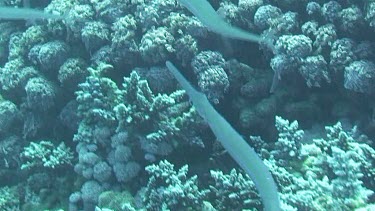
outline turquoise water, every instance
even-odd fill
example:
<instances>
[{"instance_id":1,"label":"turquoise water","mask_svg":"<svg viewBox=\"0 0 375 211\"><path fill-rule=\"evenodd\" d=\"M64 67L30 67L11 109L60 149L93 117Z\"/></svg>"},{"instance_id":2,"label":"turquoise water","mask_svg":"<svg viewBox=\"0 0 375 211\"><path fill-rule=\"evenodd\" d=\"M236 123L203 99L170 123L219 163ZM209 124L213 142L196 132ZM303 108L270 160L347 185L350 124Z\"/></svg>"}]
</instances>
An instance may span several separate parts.
<instances>
[{"instance_id":1,"label":"turquoise water","mask_svg":"<svg viewBox=\"0 0 375 211\"><path fill-rule=\"evenodd\" d=\"M211 0L178 1L174 0L48 0L42 1L0 1L0 66L0 210L67 210L71 211L150 210L375 210L374 96L375 92L375 1L365 0L310 1L306 0ZM200 93L203 100L195 100L188 88L179 83L165 65L166 61L172 62L187 81ZM248 41L235 35L239 32L256 37L256 42ZM248 157L259 158L262 167L257 169ZM274 180L276 187L262 192L262 187L270 187ZM206 99L218 113L208 110ZM261 193L269 193L279 197L279 203L271 196ZM256 155L249 150L249 157L244 149L255 149Z\"/></svg>"}]
</instances>

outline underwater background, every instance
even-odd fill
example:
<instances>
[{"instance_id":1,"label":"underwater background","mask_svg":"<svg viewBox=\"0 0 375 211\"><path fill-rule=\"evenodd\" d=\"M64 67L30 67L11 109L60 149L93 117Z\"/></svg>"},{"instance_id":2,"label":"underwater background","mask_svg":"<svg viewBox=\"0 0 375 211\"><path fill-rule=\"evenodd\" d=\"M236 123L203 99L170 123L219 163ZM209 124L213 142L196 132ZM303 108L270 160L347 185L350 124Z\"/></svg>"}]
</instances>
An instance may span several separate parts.
<instances>
[{"instance_id":1,"label":"underwater background","mask_svg":"<svg viewBox=\"0 0 375 211\"><path fill-rule=\"evenodd\" d=\"M0 211L35 210L103 211L164 210L264 210L262 201L252 180L238 165L221 145L206 122L190 104L189 97L164 65L167 60L172 61L191 84L207 96L211 103L259 155L272 174L279 192L281 210L337 210L375 210L375 20L375 0L208 0L219 16L232 25L269 40L272 46L228 38L214 32L193 14L203 14L207 11L198 0L5 0L0 2L1 13L5 7L32 8L59 15L63 18L41 19L35 16L9 20L0 13L0 109ZM189 4L197 9L193 13L179 3Z\"/></svg>"}]
</instances>

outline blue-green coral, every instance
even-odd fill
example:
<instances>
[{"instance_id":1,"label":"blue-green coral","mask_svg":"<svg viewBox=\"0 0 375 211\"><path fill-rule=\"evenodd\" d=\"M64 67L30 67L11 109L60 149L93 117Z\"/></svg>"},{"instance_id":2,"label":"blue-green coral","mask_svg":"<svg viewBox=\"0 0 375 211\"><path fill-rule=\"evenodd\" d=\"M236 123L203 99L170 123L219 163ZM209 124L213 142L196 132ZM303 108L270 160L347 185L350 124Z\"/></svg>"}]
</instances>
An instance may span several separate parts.
<instances>
[{"instance_id":1,"label":"blue-green coral","mask_svg":"<svg viewBox=\"0 0 375 211\"><path fill-rule=\"evenodd\" d=\"M54 169L60 167L58 166L71 165L73 158L73 153L70 148L66 146L64 142L61 142L57 147L50 141L43 140L39 142L31 142L29 146L25 147L23 152L22 152L21 156L23 160L23 164L21 165L21 169L42 168L40 167L50 168Z\"/></svg>"},{"instance_id":2,"label":"blue-green coral","mask_svg":"<svg viewBox=\"0 0 375 211\"><path fill-rule=\"evenodd\" d=\"M285 210L344 209L366 209L364 203L374 203L374 198L368 190L374 190L373 142L342 129L337 125L330 127L327 137L311 140L308 127L342 120L357 124L360 131L374 137L373 110L373 66L375 55L373 38L369 35L374 33L375 1L326 1L300 0L208 1L182 1L191 9L190 3L204 3L216 20L226 26L241 28L277 43L277 51L271 52L260 45L217 36L198 10L192 14L175 0L151 0L137 1L111 0L97 1L53 0L49 1L30 1L30 7L38 10L38 15L53 14L63 15L65 20L41 19L33 22L0 20L0 93L2 97L2 118L0 131L1 161L0 179L4 185L14 186L20 176L22 161L20 156L23 149L37 140L63 140L66 145L76 150L73 161L74 169L68 165L65 171L38 166L27 172L27 182L17 186L21 192L30 193L28 188L33 187L34 195L19 195L22 204L31 203L31 199L45 200L42 194L57 188L55 184L64 183L64 193L55 201L63 201L67 194L74 192L71 197L71 206L80 209L95 201L100 191L119 189L134 193L147 183L142 167L165 158L178 165L189 164L190 170L197 174L199 183L207 181L197 169L224 171L220 178L231 178L224 169L233 167L227 156L216 147L215 139L181 91L176 91L176 85L163 64L167 60L173 60L193 83L196 77L205 94L215 94L214 99L220 99L215 106L245 139L249 135L259 135L276 143L254 143L254 147L275 175L282 194L281 203ZM134 98L127 101L124 96L123 78L134 77L133 69L140 78L135 86L142 85L142 89L133 89L145 96L145 106ZM151 118L141 123L122 124L131 112L121 116L113 110L120 103ZM273 126L275 114L298 120L300 128L294 124L284 127L278 140ZM203 58L197 55L207 51L216 52L223 57L220 67L192 73L189 69L198 70L217 57L209 53ZM174 100L176 104L151 111L149 104L162 99L167 101ZM20 0L0 2L19 9L6 8L17 12L26 11ZM252 209L260 207L261 201L250 194L251 203L237 209ZM268 91L275 71L279 84L271 96ZM349 180L353 181L344 192L334 193L332 189L341 189ZM213 198L211 193L209 198L212 207L220 207L213 202L223 200ZM242 194L231 192L230 197L236 199ZM47 186L40 186L46 177L50 178ZM147 91L142 81L146 79L151 92ZM349 160L350 165L337 165L343 160ZM229 202L219 206L234 207L235 203ZM105 71L92 74L104 64ZM295 133L303 128L305 136ZM200 62L192 65L191 61L199 58ZM48 209L59 207L51 204ZM31 14L17 14L26 17ZM225 194L229 190L219 190ZM201 184L208 190L207 184Z\"/></svg>"}]
</instances>

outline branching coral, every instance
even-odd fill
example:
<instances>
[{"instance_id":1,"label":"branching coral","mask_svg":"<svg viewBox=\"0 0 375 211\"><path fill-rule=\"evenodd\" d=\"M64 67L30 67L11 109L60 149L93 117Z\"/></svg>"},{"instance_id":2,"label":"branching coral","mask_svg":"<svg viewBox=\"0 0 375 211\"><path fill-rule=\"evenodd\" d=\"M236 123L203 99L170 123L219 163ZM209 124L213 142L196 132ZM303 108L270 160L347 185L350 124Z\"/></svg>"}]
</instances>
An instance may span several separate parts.
<instances>
[{"instance_id":1,"label":"branching coral","mask_svg":"<svg viewBox=\"0 0 375 211\"><path fill-rule=\"evenodd\" d=\"M20 156L26 161L22 164L21 169L28 169L38 167L44 167L53 169L64 165L71 164L73 158L73 154L69 147L67 147L62 141L56 148L53 143L49 141L41 141L37 143L32 141L29 146L24 148L24 150Z\"/></svg>"},{"instance_id":2,"label":"branching coral","mask_svg":"<svg viewBox=\"0 0 375 211\"><path fill-rule=\"evenodd\" d=\"M151 165L145 168L152 175L147 185L144 197L144 201L146 208L150 210L171 209L189 209L200 210L205 196L208 193L207 190L200 190L198 186L197 176L187 177L188 168L187 164L176 172L173 165L167 161L162 161L157 165Z\"/></svg>"}]
</instances>

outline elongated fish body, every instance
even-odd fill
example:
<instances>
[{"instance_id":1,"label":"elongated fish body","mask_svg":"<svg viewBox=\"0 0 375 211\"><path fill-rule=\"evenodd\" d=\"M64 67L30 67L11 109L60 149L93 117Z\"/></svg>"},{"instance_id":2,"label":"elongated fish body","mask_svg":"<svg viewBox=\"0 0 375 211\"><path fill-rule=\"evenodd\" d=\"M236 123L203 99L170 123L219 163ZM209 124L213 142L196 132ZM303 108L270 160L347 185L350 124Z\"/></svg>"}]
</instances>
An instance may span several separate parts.
<instances>
[{"instance_id":1,"label":"elongated fish body","mask_svg":"<svg viewBox=\"0 0 375 211\"><path fill-rule=\"evenodd\" d=\"M232 157L239 165L251 178L254 182L262 200L266 211L281 211L280 206L277 188L276 184L272 177L272 176L267 167L256 153L238 133L234 129L214 108L209 102L204 94L194 89L171 62L167 61L166 64L167 67L175 77L180 84L185 90L197 111L207 122L219 141Z\"/></svg>"},{"instance_id":2,"label":"elongated fish body","mask_svg":"<svg viewBox=\"0 0 375 211\"><path fill-rule=\"evenodd\" d=\"M18 8L2 6L0 8L0 19L9 20L31 20L48 19L61 20L65 19L65 17L60 15L53 14L42 12L44 11L28 8Z\"/></svg>"},{"instance_id":3,"label":"elongated fish body","mask_svg":"<svg viewBox=\"0 0 375 211\"><path fill-rule=\"evenodd\" d=\"M232 26L226 22L218 15L214 9L207 0L178 0L180 4L187 8L190 12L194 14L200 21L212 31L226 37L236 39L259 43L263 40L259 35L248 32L237 27Z\"/></svg>"}]
</instances>

